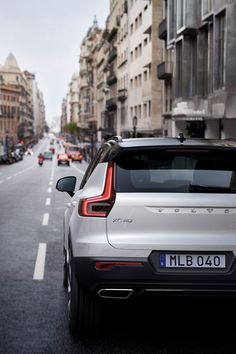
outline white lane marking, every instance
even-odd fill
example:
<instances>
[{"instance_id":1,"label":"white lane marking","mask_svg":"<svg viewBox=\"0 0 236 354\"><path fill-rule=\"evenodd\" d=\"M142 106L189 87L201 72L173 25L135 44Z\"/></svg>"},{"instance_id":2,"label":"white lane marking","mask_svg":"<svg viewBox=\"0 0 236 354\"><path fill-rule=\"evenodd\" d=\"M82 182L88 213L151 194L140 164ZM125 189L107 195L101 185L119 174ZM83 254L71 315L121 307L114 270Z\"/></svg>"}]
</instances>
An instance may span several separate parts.
<instances>
[{"instance_id":1,"label":"white lane marking","mask_svg":"<svg viewBox=\"0 0 236 354\"><path fill-rule=\"evenodd\" d=\"M51 173L50 179L52 182L54 178L55 168L56 158L54 155L53 161Z\"/></svg>"},{"instance_id":2,"label":"white lane marking","mask_svg":"<svg viewBox=\"0 0 236 354\"><path fill-rule=\"evenodd\" d=\"M44 276L45 263L46 253L46 243L39 243L37 257L36 259L34 272L33 277L34 280L43 280Z\"/></svg>"},{"instance_id":3,"label":"white lane marking","mask_svg":"<svg viewBox=\"0 0 236 354\"><path fill-rule=\"evenodd\" d=\"M48 225L49 221L49 213L44 213L43 218L42 225L44 226Z\"/></svg>"},{"instance_id":4,"label":"white lane marking","mask_svg":"<svg viewBox=\"0 0 236 354\"><path fill-rule=\"evenodd\" d=\"M51 198L46 198L46 202L45 205L48 206L51 204Z\"/></svg>"},{"instance_id":5,"label":"white lane marking","mask_svg":"<svg viewBox=\"0 0 236 354\"><path fill-rule=\"evenodd\" d=\"M52 186L53 185L53 181L50 181L49 184L49 186Z\"/></svg>"},{"instance_id":6,"label":"white lane marking","mask_svg":"<svg viewBox=\"0 0 236 354\"><path fill-rule=\"evenodd\" d=\"M81 174L84 175L85 171L83 171L79 169L72 163L71 162L71 166L75 169Z\"/></svg>"},{"instance_id":7,"label":"white lane marking","mask_svg":"<svg viewBox=\"0 0 236 354\"><path fill-rule=\"evenodd\" d=\"M10 176L6 178L8 180L12 178L12 176Z\"/></svg>"},{"instance_id":8,"label":"white lane marking","mask_svg":"<svg viewBox=\"0 0 236 354\"><path fill-rule=\"evenodd\" d=\"M52 188L49 187L48 189L48 193L51 193L52 192Z\"/></svg>"}]
</instances>

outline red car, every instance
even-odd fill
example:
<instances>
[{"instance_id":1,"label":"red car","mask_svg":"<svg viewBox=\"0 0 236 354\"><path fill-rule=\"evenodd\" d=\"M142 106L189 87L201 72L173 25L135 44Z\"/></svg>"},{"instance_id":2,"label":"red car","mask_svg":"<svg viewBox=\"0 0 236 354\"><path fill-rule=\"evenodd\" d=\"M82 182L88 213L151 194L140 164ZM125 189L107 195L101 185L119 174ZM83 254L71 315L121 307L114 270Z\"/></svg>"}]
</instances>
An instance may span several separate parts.
<instances>
[{"instance_id":1,"label":"red car","mask_svg":"<svg viewBox=\"0 0 236 354\"><path fill-rule=\"evenodd\" d=\"M51 148L49 150L53 153L51 154L55 154L55 148Z\"/></svg>"},{"instance_id":2,"label":"red car","mask_svg":"<svg viewBox=\"0 0 236 354\"><path fill-rule=\"evenodd\" d=\"M81 163L83 159L83 156L81 152L81 148L79 146L75 145L70 145L70 146L66 148L66 151L68 155L72 162L73 161L79 161Z\"/></svg>"},{"instance_id":3,"label":"red car","mask_svg":"<svg viewBox=\"0 0 236 354\"><path fill-rule=\"evenodd\" d=\"M59 153L57 156L57 164L58 166L63 164L64 165L70 166L70 160L67 154L68 153Z\"/></svg>"}]
</instances>

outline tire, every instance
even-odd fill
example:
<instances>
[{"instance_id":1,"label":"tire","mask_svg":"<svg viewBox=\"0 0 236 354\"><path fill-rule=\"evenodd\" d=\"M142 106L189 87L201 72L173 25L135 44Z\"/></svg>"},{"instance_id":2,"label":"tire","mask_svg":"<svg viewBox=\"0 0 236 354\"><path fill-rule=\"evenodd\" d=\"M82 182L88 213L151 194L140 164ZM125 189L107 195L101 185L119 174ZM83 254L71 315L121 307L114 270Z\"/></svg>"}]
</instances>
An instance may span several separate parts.
<instances>
[{"instance_id":1,"label":"tire","mask_svg":"<svg viewBox=\"0 0 236 354\"><path fill-rule=\"evenodd\" d=\"M72 334L78 334L79 336L93 332L98 326L100 321L101 311L101 304L95 299L90 298L79 285L78 281L75 274L74 259L70 249L70 253L68 269L68 313L69 329Z\"/></svg>"}]
</instances>

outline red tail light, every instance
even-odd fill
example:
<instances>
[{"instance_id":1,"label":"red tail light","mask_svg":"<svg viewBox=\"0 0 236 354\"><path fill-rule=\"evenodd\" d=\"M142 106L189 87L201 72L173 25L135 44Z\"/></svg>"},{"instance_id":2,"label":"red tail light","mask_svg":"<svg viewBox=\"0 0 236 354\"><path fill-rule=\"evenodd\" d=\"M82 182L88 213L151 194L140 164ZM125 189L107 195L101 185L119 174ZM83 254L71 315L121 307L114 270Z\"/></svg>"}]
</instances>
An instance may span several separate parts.
<instances>
[{"instance_id":1,"label":"red tail light","mask_svg":"<svg viewBox=\"0 0 236 354\"><path fill-rule=\"evenodd\" d=\"M106 177L105 186L102 195L94 197L81 200L79 207L79 215L86 217L107 217L112 208L115 201L115 194L113 182L113 173L114 175L113 165L109 165L107 170Z\"/></svg>"}]
</instances>

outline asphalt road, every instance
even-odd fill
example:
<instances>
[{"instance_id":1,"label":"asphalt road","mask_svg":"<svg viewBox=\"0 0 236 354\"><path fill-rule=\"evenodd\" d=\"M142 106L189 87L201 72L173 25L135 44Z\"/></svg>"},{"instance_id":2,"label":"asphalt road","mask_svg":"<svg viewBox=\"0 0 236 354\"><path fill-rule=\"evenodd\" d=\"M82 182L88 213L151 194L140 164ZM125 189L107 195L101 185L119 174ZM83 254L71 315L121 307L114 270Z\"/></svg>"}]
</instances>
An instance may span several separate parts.
<instances>
[{"instance_id":1,"label":"asphalt road","mask_svg":"<svg viewBox=\"0 0 236 354\"><path fill-rule=\"evenodd\" d=\"M7 354L88 353L146 353L169 354L216 354L236 353L235 319L236 315L236 301L224 299L175 299L171 298L145 302L125 303L112 302L108 307L99 333L79 339L70 335L67 325L66 293L62 285L63 274L62 237L62 219L66 204L70 199L68 195L56 191L55 186L57 179L66 175L76 175L80 181L87 164L73 164L69 167L56 165L56 160L46 161L42 167L37 165L37 153L48 149L48 141L45 139L36 146L34 156L26 156L23 161L7 166L0 165L0 353ZM39 248L45 251L45 262L42 273L34 272Z\"/></svg>"}]
</instances>

